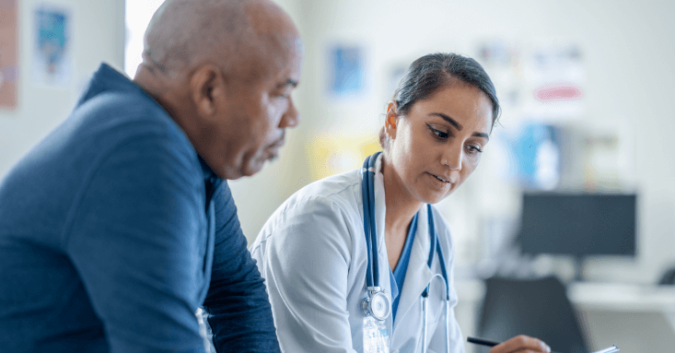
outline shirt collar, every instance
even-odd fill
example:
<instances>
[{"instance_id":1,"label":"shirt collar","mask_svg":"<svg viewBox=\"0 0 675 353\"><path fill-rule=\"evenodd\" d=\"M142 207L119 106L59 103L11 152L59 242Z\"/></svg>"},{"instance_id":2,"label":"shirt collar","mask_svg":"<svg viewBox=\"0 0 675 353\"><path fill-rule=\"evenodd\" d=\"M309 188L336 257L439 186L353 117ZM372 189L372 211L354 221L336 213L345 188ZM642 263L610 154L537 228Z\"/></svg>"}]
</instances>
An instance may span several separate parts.
<instances>
[{"instance_id":1,"label":"shirt collar","mask_svg":"<svg viewBox=\"0 0 675 353\"><path fill-rule=\"evenodd\" d=\"M199 157L199 161L202 169L203 177L205 181L205 182L209 182L214 183L216 187L220 185L222 183L222 179L216 175L203 159L200 155Z\"/></svg>"}]
</instances>

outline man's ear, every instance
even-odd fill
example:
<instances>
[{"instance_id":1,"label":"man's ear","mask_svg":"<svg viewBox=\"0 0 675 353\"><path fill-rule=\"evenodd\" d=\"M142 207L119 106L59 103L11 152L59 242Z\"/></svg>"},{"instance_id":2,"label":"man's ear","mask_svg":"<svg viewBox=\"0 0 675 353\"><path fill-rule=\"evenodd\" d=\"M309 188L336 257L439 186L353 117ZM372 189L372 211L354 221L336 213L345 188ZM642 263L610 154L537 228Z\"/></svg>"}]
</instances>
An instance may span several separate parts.
<instances>
[{"instance_id":1,"label":"man's ear","mask_svg":"<svg viewBox=\"0 0 675 353\"><path fill-rule=\"evenodd\" d=\"M205 65L198 68L192 75L189 82L191 92L191 96L197 110L198 115L207 119L216 115L218 108L216 99L225 93L225 83L221 71L218 67L211 65Z\"/></svg>"},{"instance_id":2,"label":"man's ear","mask_svg":"<svg viewBox=\"0 0 675 353\"><path fill-rule=\"evenodd\" d=\"M396 139L396 133L398 118L399 118L398 113L395 102L390 102L387 107L387 110L385 120L385 132L388 137L392 139Z\"/></svg>"}]
</instances>

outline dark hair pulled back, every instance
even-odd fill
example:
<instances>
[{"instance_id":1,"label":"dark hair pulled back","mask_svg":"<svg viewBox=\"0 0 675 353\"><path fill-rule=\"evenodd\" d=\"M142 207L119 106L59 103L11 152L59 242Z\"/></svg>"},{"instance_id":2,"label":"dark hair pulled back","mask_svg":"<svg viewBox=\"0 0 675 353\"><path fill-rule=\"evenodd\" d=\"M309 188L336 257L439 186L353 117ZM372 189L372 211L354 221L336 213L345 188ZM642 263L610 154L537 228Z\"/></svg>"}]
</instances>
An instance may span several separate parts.
<instances>
[{"instance_id":1,"label":"dark hair pulled back","mask_svg":"<svg viewBox=\"0 0 675 353\"><path fill-rule=\"evenodd\" d=\"M475 59L452 53L436 53L423 56L414 61L407 70L400 82L393 99L399 114L407 114L415 103L428 97L447 84L452 84L456 80L472 85L484 92L492 103L492 126L497 121L500 111L500 107L495 88L490 78L481 65Z\"/></svg>"}]
</instances>

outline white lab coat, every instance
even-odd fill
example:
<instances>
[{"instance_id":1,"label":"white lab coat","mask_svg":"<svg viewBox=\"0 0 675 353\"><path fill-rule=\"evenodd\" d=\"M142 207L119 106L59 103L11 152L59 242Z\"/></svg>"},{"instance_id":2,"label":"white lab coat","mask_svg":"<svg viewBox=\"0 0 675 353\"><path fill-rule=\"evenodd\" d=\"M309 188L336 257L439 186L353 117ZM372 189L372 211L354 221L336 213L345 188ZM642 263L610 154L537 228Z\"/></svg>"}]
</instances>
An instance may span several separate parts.
<instances>
[{"instance_id":1,"label":"white lab coat","mask_svg":"<svg viewBox=\"0 0 675 353\"><path fill-rule=\"evenodd\" d=\"M360 305L366 294L367 248L364 231L361 180L360 170L355 170L315 182L298 191L280 206L266 223L250 249L266 282L282 352L289 353L363 352L362 326L364 317ZM428 352L445 352L445 311L442 301L445 294L437 253L431 270L427 265L430 243L426 207L422 207L418 219L418 226L393 329L391 314L386 322L389 331L391 352L419 352L422 336L421 294L434 275L439 275L432 282L428 303ZM376 218L379 258L380 285L391 299L390 273L384 236L385 200L382 174L377 172L375 180ZM435 209L434 219L445 258L449 279L451 308L457 304L452 273L454 254L449 228ZM463 337L452 309L450 319L450 353L464 353ZM381 156L376 163L376 170L380 170Z\"/></svg>"}]
</instances>

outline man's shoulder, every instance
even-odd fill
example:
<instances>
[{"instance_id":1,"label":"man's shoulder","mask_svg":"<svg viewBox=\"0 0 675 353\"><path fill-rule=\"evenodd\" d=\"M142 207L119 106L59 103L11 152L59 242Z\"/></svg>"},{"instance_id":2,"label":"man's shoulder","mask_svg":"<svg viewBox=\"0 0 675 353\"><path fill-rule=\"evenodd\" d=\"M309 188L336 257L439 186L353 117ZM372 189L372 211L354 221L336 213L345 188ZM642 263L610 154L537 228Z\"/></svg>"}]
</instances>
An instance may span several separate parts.
<instances>
[{"instance_id":1,"label":"man's shoulder","mask_svg":"<svg viewBox=\"0 0 675 353\"><path fill-rule=\"evenodd\" d=\"M31 190L38 190L43 187L50 190L71 201L76 193L95 177L112 180L132 170L146 171L145 177L164 183L180 181L180 185L199 184L203 177L196 152L183 132L160 107L142 96L120 92L102 92L81 103L65 121L47 136L17 163L5 177L0 185L0 190L18 189L25 190L32 184Z\"/></svg>"},{"instance_id":2,"label":"man's shoulder","mask_svg":"<svg viewBox=\"0 0 675 353\"><path fill-rule=\"evenodd\" d=\"M72 129L65 128L66 137L79 141L80 146L95 145L102 152L108 147L112 149L117 149L121 146L141 142L146 146L153 145L159 147L154 151L193 156L196 161L196 153L186 134L161 106L147 96L137 92L112 91L102 92L80 104L73 112L66 123L72 125Z\"/></svg>"},{"instance_id":3,"label":"man's shoulder","mask_svg":"<svg viewBox=\"0 0 675 353\"><path fill-rule=\"evenodd\" d=\"M119 127L124 128L128 133L130 128L137 127L137 128L157 126L167 131L175 130L178 126L170 117L165 110L149 97L138 93L139 92L111 91L109 92L102 92L90 98L75 108L70 118L76 120L80 120L83 124L101 128L101 130Z\"/></svg>"}]
</instances>

